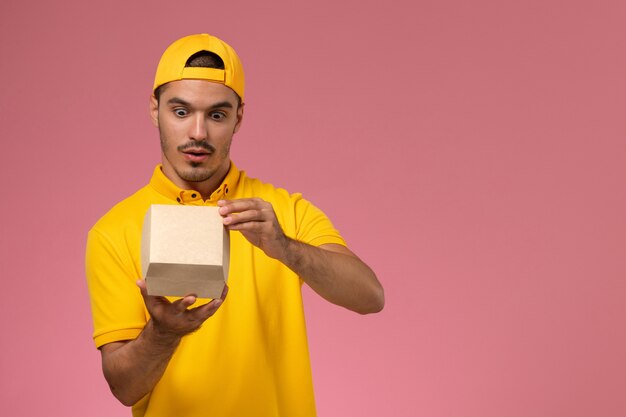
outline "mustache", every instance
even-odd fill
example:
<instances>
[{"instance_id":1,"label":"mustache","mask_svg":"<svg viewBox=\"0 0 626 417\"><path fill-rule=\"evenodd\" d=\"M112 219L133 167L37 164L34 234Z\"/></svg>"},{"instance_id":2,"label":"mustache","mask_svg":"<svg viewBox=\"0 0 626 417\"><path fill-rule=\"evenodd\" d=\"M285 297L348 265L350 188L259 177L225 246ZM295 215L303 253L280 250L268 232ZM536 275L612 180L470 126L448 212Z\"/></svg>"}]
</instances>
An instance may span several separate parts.
<instances>
[{"instance_id":1,"label":"mustache","mask_svg":"<svg viewBox=\"0 0 626 417\"><path fill-rule=\"evenodd\" d=\"M206 150L212 153L215 152L216 148L208 143L203 141L199 142L189 142L185 144L178 146L177 149L182 152L192 149L196 149L201 148Z\"/></svg>"}]
</instances>

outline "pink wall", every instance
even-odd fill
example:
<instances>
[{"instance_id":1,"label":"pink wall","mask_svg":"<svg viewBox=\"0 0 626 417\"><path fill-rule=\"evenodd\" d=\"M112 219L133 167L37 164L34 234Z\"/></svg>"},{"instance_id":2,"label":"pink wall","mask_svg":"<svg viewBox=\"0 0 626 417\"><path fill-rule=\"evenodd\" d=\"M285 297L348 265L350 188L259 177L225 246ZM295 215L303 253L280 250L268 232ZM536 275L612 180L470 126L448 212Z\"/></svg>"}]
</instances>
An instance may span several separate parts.
<instances>
[{"instance_id":1,"label":"pink wall","mask_svg":"<svg viewBox=\"0 0 626 417\"><path fill-rule=\"evenodd\" d=\"M304 194L329 214L354 249L376 270L386 289L387 308L377 316L360 317L328 304L306 291L314 376L320 416L426 416L431 417L626 416L626 122L626 7L624 1L414 1L220 2L188 2L79 1L23 2L3 0L0 6L0 114L2 206L0 337L0 416L130 416L109 393L100 372L99 355L92 345L90 314L82 267L86 231L110 206L145 183L159 157L157 134L148 121L147 100L159 54L176 37L206 30L227 39L241 54L248 76L246 119L232 151L234 160L251 174Z\"/></svg>"}]
</instances>

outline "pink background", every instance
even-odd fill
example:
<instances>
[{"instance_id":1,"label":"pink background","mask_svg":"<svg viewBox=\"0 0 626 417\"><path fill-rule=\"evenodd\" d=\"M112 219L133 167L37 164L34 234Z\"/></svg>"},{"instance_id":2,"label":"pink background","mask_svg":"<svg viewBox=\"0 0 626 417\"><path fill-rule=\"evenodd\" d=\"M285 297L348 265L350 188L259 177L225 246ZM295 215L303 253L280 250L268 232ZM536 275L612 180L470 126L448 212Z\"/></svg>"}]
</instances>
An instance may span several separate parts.
<instances>
[{"instance_id":1,"label":"pink background","mask_svg":"<svg viewBox=\"0 0 626 417\"><path fill-rule=\"evenodd\" d=\"M248 80L246 116L233 148L233 159L250 174L303 194L327 212L353 248L375 269L386 289L387 306L380 315L362 317L328 304L307 290L305 294L319 416L569 416L626 416L626 124L626 7L624 1L360 1L272 2L140 1L1 1L0 6L0 113L2 208L0 336L0 416L130 416L109 393L100 371L99 354L92 344L89 303L82 265L86 231L110 206L146 183L159 157L158 137L147 116L148 96L159 55L172 40L189 33L210 32L227 39L242 56Z\"/></svg>"}]
</instances>

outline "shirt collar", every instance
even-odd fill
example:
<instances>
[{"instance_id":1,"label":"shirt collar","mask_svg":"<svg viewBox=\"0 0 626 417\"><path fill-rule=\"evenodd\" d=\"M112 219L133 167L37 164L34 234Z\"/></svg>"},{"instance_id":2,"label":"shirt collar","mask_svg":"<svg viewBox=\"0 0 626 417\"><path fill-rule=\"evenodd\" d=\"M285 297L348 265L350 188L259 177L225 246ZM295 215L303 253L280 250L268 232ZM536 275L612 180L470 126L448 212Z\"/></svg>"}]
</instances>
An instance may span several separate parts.
<instances>
[{"instance_id":1,"label":"shirt collar","mask_svg":"<svg viewBox=\"0 0 626 417\"><path fill-rule=\"evenodd\" d=\"M207 201L203 200L199 192L192 190L184 190L175 185L170 179L166 177L162 170L162 163L156 166L150 181L150 186L164 196L181 204L194 205L216 204L218 200L227 199L234 194L239 181L240 172L233 162L231 161L229 170L226 176L220 185L211 195Z\"/></svg>"}]
</instances>

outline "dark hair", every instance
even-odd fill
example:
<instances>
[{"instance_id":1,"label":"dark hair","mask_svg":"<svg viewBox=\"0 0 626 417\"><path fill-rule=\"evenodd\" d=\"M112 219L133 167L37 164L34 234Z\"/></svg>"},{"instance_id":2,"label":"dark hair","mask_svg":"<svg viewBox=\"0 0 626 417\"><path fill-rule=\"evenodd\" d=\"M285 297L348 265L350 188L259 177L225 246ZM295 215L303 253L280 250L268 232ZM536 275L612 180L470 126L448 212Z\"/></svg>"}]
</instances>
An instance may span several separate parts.
<instances>
[{"instance_id":1,"label":"dark hair","mask_svg":"<svg viewBox=\"0 0 626 417\"><path fill-rule=\"evenodd\" d=\"M191 56L186 62L185 67L201 67L221 69L225 69L224 63L221 57L216 54L212 52L206 51L199 51Z\"/></svg>"},{"instance_id":2,"label":"dark hair","mask_svg":"<svg viewBox=\"0 0 626 417\"><path fill-rule=\"evenodd\" d=\"M185 67L200 67L220 69L225 69L224 63L221 57L213 52L205 51L200 51L190 56L186 62ZM164 83L153 92L158 102L162 89L165 85ZM237 93L238 100L238 104L241 105L241 99Z\"/></svg>"}]
</instances>

